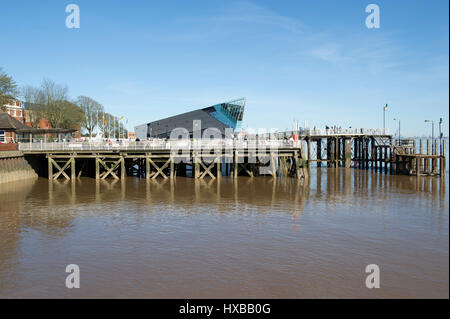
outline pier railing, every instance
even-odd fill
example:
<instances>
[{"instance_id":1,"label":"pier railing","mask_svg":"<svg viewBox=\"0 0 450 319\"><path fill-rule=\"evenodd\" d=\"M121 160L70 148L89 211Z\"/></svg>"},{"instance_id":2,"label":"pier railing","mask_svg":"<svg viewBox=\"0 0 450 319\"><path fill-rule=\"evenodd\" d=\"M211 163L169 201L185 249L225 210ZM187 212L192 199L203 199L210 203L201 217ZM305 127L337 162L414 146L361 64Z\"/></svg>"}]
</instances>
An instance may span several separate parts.
<instances>
[{"instance_id":1,"label":"pier railing","mask_svg":"<svg viewBox=\"0 0 450 319\"><path fill-rule=\"evenodd\" d=\"M126 140L106 142L102 141L96 142L92 141L86 142L46 142L42 141L38 142L25 142L19 143L19 150L22 151L110 151L141 151L164 150L196 150L219 149L260 149L264 148L277 149L293 149L301 147L301 141L285 140L246 140L246 141L226 139L219 139L207 141L189 141L183 140L175 141L171 140L141 141L130 141Z\"/></svg>"},{"instance_id":2,"label":"pier railing","mask_svg":"<svg viewBox=\"0 0 450 319\"><path fill-rule=\"evenodd\" d=\"M388 129L376 129L354 128L349 128L345 129L333 127L326 129L302 129L295 131L274 132L268 133L258 134L258 137L265 139L274 137L279 139L288 138L297 135L301 139L308 137L316 138L325 137L354 137L363 136L382 137L386 137L391 135ZM250 135L254 136L255 134Z\"/></svg>"},{"instance_id":3,"label":"pier railing","mask_svg":"<svg viewBox=\"0 0 450 319\"><path fill-rule=\"evenodd\" d=\"M310 136L319 135L332 136L334 135L343 136L347 135L354 136L368 135L373 136L384 136L390 134L388 129L368 129L362 128L354 129L350 128L346 129L336 128L331 128L327 129L310 129L304 130L304 134Z\"/></svg>"},{"instance_id":4,"label":"pier railing","mask_svg":"<svg viewBox=\"0 0 450 319\"><path fill-rule=\"evenodd\" d=\"M343 136L341 137L350 136L387 136L391 135L389 129L378 129L356 128L349 128L343 129L341 128L331 127L327 129L317 129L313 128L307 129L302 129L295 131L289 131L270 133L259 134L259 136L263 138L267 138L271 136L275 136L278 138L288 137L290 136L297 135L300 137L306 137L335 136Z\"/></svg>"}]
</instances>

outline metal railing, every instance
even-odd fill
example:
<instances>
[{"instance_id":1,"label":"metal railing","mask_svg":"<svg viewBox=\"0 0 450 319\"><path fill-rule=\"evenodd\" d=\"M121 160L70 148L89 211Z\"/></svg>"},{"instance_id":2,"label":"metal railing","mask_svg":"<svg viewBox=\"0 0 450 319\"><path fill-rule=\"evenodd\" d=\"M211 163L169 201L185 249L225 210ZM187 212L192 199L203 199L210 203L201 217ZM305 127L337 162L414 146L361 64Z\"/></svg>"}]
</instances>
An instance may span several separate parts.
<instances>
[{"instance_id":1,"label":"metal railing","mask_svg":"<svg viewBox=\"0 0 450 319\"><path fill-rule=\"evenodd\" d=\"M246 140L219 139L210 141L200 140L179 140L175 141L171 140L145 141L134 142L136 141L102 142L103 141L96 142L92 141L86 142L46 142L42 141L38 142L23 142L19 143L19 150L24 151L116 151L141 151L164 150L197 150L220 149L293 149L301 147L301 141L285 140Z\"/></svg>"},{"instance_id":2,"label":"metal railing","mask_svg":"<svg viewBox=\"0 0 450 319\"><path fill-rule=\"evenodd\" d=\"M308 129L304 131L306 135L312 136L317 135L325 135L329 136L338 135L365 135L378 136L389 135L389 130L387 129L366 129L362 128L354 129L328 128L330 129Z\"/></svg>"},{"instance_id":3,"label":"metal railing","mask_svg":"<svg viewBox=\"0 0 450 319\"><path fill-rule=\"evenodd\" d=\"M301 129L297 131L292 131L276 132L260 134L258 136L262 138L266 138L273 137L280 138L289 137L297 134L300 136L347 136L360 136L364 135L375 136L385 136L390 135L389 129L376 129L354 128L345 128L347 129L339 128L332 127L327 129L317 129L313 128L311 129Z\"/></svg>"}]
</instances>

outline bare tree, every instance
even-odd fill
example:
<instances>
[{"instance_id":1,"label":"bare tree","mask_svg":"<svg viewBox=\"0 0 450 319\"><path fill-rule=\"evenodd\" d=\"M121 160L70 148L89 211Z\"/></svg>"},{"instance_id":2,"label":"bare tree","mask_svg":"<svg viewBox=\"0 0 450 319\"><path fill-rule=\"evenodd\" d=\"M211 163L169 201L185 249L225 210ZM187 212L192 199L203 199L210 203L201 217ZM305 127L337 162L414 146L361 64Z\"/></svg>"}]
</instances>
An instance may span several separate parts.
<instances>
[{"instance_id":1,"label":"bare tree","mask_svg":"<svg viewBox=\"0 0 450 319\"><path fill-rule=\"evenodd\" d=\"M108 113L104 112L101 115L101 129L105 137L111 137L112 129L112 115Z\"/></svg>"},{"instance_id":2,"label":"bare tree","mask_svg":"<svg viewBox=\"0 0 450 319\"><path fill-rule=\"evenodd\" d=\"M68 104L64 102L68 101L68 89L66 86L62 86L58 85L54 82L48 79L44 79L41 86L42 94L41 98L42 100L40 103L43 105L45 117L50 123L52 127L56 128L60 128L64 122Z\"/></svg>"},{"instance_id":3,"label":"bare tree","mask_svg":"<svg viewBox=\"0 0 450 319\"><path fill-rule=\"evenodd\" d=\"M43 100L42 91L38 88L28 85L21 88L21 97L23 98L26 105L26 116L27 120L31 123L32 127L37 127L40 119L44 117L44 109L41 103Z\"/></svg>"},{"instance_id":4,"label":"bare tree","mask_svg":"<svg viewBox=\"0 0 450 319\"><path fill-rule=\"evenodd\" d=\"M99 118L104 112L104 107L99 103L93 99L85 96L79 96L77 100L77 105L80 107L84 114L84 119L82 123L81 122L81 127L86 130L90 137L92 137L92 133L97 125L103 125L99 121L104 120Z\"/></svg>"}]
</instances>

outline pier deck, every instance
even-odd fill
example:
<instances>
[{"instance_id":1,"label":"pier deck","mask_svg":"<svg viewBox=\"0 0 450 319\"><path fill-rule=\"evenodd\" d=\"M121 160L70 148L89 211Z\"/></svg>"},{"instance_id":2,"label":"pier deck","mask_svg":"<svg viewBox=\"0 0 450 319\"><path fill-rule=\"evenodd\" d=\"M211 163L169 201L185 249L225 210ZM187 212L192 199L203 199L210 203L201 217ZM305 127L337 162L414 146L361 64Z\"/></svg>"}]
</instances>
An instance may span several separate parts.
<instances>
[{"instance_id":1,"label":"pier deck","mask_svg":"<svg viewBox=\"0 0 450 319\"><path fill-rule=\"evenodd\" d=\"M320 167L323 163L328 167L340 167L370 169L391 174L428 175L445 175L445 159L444 155L445 141L438 146L438 140L431 144L427 141L427 154L422 154L422 140L419 152L414 145L395 145L393 137L382 130L333 130L310 130L306 133L302 132L288 139L290 132L276 133L277 139L268 139L260 136L256 139L243 140L239 139L195 140L154 140L135 142L126 140L107 142L102 141L45 143L43 141L19 143L19 150L26 156L44 156L47 160L49 179L65 178L72 179L83 175L103 179L110 177L117 179L130 175L154 179L158 177L173 178L179 175L186 175L189 170L193 177L202 179L206 177L217 178L224 175L236 177L240 175L256 176L260 175L303 177L308 176L308 170L313 162Z\"/></svg>"}]
</instances>

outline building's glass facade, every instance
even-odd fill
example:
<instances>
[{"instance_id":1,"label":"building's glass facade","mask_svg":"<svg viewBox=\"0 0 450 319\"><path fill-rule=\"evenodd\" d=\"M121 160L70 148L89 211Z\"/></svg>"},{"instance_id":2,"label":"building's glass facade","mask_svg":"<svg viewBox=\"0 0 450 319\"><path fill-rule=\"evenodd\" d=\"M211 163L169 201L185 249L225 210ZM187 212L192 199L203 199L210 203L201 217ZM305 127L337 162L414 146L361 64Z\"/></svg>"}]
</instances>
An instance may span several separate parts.
<instances>
[{"instance_id":1,"label":"building's glass facade","mask_svg":"<svg viewBox=\"0 0 450 319\"><path fill-rule=\"evenodd\" d=\"M145 139L150 137L165 138L170 137L171 132L175 129L180 128L184 128L190 133L191 137L194 130L194 121L201 121L201 131L202 131L208 128L216 128L225 135L225 129L230 128L233 130L240 129L246 102L245 98L239 99L219 104L174 116L163 119L138 126L135 128L137 137L140 139Z\"/></svg>"},{"instance_id":2,"label":"building's glass facade","mask_svg":"<svg viewBox=\"0 0 450 319\"><path fill-rule=\"evenodd\" d=\"M245 106L245 98L219 104L213 106L215 111L210 113L212 116L234 130L241 127L240 126L243 118L243 114Z\"/></svg>"}]
</instances>

